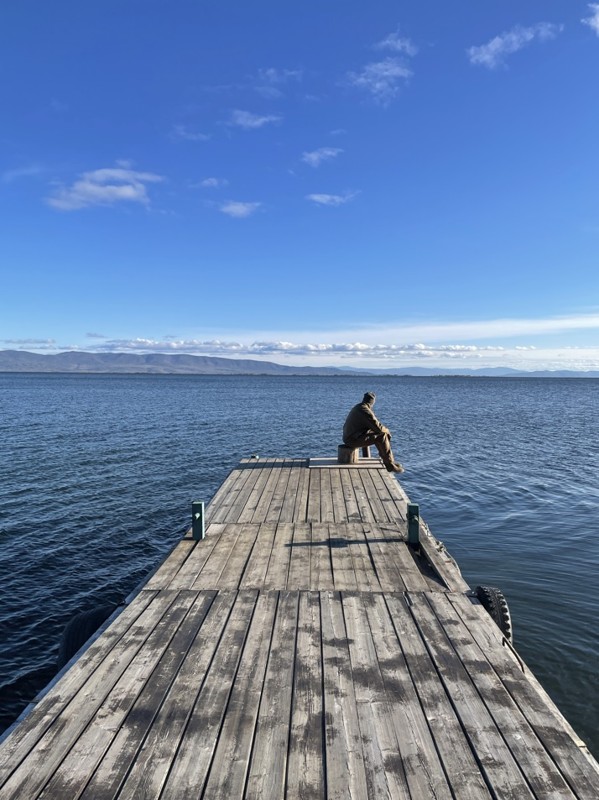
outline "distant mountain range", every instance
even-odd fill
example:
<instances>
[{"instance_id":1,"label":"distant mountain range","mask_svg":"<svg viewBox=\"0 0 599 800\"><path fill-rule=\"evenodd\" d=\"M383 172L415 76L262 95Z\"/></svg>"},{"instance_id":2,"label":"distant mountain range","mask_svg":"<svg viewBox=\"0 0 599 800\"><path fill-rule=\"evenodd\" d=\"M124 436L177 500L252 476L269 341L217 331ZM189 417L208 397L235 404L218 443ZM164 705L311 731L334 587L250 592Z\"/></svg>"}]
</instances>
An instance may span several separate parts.
<instances>
[{"instance_id":1,"label":"distant mountain range","mask_svg":"<svg viewBox=\"0 0 599 800\"><path fill-rule=\"evenodd\" d=\"M0 372L37 373L102 373L145 374L234 375L293 375L340 376L347 375L382 376L386 375L431 377L439 376L506 377L554 377L599 378L599 371L521 371L509 368L485 368L477 369L410 367L383 369L359 369L353 368L288 366L266 361L174 354L95 353L76 351L71 351L55 354L40 354L23 351L3 350L0 354Z\"/></svg>"}]
</instances>

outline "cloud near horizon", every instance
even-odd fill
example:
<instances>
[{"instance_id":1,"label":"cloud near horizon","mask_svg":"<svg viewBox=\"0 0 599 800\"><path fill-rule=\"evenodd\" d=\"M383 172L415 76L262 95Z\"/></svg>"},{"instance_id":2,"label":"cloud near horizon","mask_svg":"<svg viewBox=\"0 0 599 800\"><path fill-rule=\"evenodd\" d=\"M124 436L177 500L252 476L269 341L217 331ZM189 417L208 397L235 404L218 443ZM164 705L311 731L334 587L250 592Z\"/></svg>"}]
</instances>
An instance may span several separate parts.
<instances>
[{"instance_id":1,"label":"cloud near horizon","mask_svg":"<svg viewBox=\"0 0 599 800\"><path fill-rule=\"evenodd\" d=\"M163 182L165 177L149 172L140 172L124 167L105 168L83 173L69 186L62 186L55 190L53 194L46 198L46 203L54 209L65 211L77 210L92 206L110 206L122 202L133 202L148 206L150 201L146 184Z\"/></svg>"},{"instance_id":2,"label":"cloud near horizon","mask_svg":"<svg viewBox=\"0 0 599 800\"><path fill-rule=\"evenodd\" d=\"M508 31L496 36L484 45L470 47L467 51L469 59L472 64L485 66L490 69L494 69L503 64L506 56L510 55L522 49L529 44L536 40L543 42L555 39L564 29L564 25L543 22L527 27L518 25Z\"/></svg>"}]
</instances>

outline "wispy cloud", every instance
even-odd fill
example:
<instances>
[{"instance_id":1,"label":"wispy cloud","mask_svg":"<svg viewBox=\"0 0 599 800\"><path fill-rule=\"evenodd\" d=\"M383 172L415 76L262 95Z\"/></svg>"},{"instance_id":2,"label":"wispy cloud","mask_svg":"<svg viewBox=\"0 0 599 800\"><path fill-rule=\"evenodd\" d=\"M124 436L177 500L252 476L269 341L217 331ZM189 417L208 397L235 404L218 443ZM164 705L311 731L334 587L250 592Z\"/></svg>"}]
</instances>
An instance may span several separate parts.
<instances>
[{"instance_id":1,"label":"wispy cloud","mask_svg":"<svg viewBox=\"0 0 599 800\"><path fill-rule=\"evenodd\" d=\"M306 199L307 199L319 205L330 206L334 206L334 207L342 205L350 201L357 196L358 192L347 192L341 195L321 193L314 193L306 195Z\"/></svg>"},{"instance_id":2,"label":"wispy cloud","mask_svg":"<svg viewBox=\"0 0 599 800\"><path fill-rule=\"evenodd\" d=\"M193 142L207 141L211 138L210 135L191 129L188 125L179 124L173 126L170 134L170 138L175 141L195 141Z\"/></svg>"},{"instance_id":3,"label":"wispy cloud","mask_svg":"<svg viewBox=\"0 0 599 800\"><path fill-rule=\"evenodd\" d=\"M581 21L593 29L599 37L599 3L589 3L588 6L591 12L590 16L582 19Z\"/></svg>"},{"instance_id":4,"label":"wispy cloud","mask_svg":"<svg viewBox=\"0 0 599 800\"><path fill-rule=\"evenodd\" d=\"M262 206L262 202L251 202L229 201L219 206L221 212L233 218L247 218L256 212Z\"/></svg>"},{"instance_id":5,"label":"wispy cloud","mask_svg":"<svg viewBox=\"0 0 599 800\"><path fill-rule=\"evenodd\" d=\"M235 126L245 129L256 129L261 128L266 125L281 122L282 116L274 114L266 115L259 115L243 110L232 110L229 124Z\"/></svg>"},{"instance_id":6,"label":"wispy cloud","mask_svg":"<svg viewBox=\"0 0 599 800\"><path fill-rule=\"evenodd\" d=\"M46 201L52 208L63 211L76 210L91 206L109 206L124 202L133 202L148 206L150 201L146 184L162 182L164 178L157 174L146 172L140 172L121 167L100 169L83 173L69 186L63 186L57 189Z\"/></svg>"},{"instance_id":7,"label":"wispy cloud","mask_svg":"<svg viewBox=\"0 0 599 800\"><path fill-rule=\"evenodd\" d=\"M381 61L368 64L359 72L350 72L347 77L351 85L369 92L378 104L386 105L397 96L403 84L412 76L413 72L401 59L394 57L389 57Z\"/></svg>"},{"instance_id":8,"label":"wispy cloud","mask_svg":"<svg viewBox=\"0 0 599 800\"><path fill-rule=\"evenodd\" d=\"M224 178L213 177L209 177L202 180L199 184L200 187L207 188L219 188L228 186L228 180Z\"/></svg>"},{"instance_id":9,"label":"wispy cloud","mask_svg":"<svg viewBox=\"0 0 599 800\"><path fill-rule=\"evenodd\" d=\"M330 147L321 147L316 150L308 152L304 152L302 155L302 161L313 167L317 167L324 161L329 160L334 158L343 152L343 149Z\"/></svg>"},{"instance_id":10,"label":"wispy cloud","mask_svg":"<svg viewBox=\"0 0 599 800\"><path fill-rule=\"evenodd\" d=\"M101 339L103 340L107 338L105 335L95 332L89 332L87 333L86 334L86 338L97 339Z\"/></svg>"},{"instance_id":11,"label":"wispy cloud","mask_svg":"<svg viewBox=\"0 0 599 800\"><path fill-rule=\"evenodd\" d=\"M388 50L400 53L405 53L406 55L411 57L417 54L418 49L409 38L400 36L399 29L398 29L376 44L374 47L379 50Z\"/></svg>"},{"instance_id":12,"label":"wispy cloud","mask_svg":"<svg viewBox=\"0 0 599 800\"><path fill-rule=\"evenodd\" d=\"M41 175L45 171L44 168L37 164L33 164L5 171L2 175L2 183L11 183L22 178L36 177Z\"/></svg>"},{"instance_id":13,"label":"wispy cloud","mask_svg":"<svg viewBox=\"0 0 599 800\"><path fill-rule=\"evenodd\" d=\"M294 70L284 69L269 68L265 69L260 69L253 89L264 97L277 98L284 96L283 87L290 83L297 83L301 82L303 74L302 70Z\"/></svg>"},{"instance_id":14,"label":"wispy cloud","mask_svg":"<svg viewBox=\"0 0 599 800\"><path fill-rule=\"evenodd\" d=\"M544 42L555 39L562 31L564 26L546 22L542 22L528 27L518 26L495 37L484 45L470 47L467 51L468 56L471 63L493 69L503 64L506 57L522 49L534 41Z\"/></svg>"},{"instance_id":15,"label":"wispy cloud","mask_svg":"<svg viewBox=\"0 0 599 800\"><path fill-rule=\"evenodd\" d=\"M51 347L56 344L56 340L54 339L21 338L23 339L4 339L0 340L3 344L10 345L16 345L20 346L25 345L35 345L36 347L45 346Z\"/></svg>"}]
</instances>

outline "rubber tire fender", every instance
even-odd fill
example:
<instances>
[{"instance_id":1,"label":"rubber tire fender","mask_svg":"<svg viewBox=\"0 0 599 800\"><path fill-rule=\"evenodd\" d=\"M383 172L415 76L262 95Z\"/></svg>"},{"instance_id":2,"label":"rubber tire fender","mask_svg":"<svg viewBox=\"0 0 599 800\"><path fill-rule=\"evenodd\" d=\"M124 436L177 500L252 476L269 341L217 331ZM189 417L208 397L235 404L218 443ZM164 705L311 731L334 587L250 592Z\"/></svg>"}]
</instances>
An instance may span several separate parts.
<instances>
[{"instance_id":1,"label":"rubber tire fender","mask_svg":"<svg viewBox=\"0 0 599 800\"><path fill-rule=\"evenodd\" d=\"M484 586L477 586L474 591L475 595L482 605L492 618L508 641L512 643L513 631L511 617L508 605L505 597L500 589L496 587Z\"/></svg>"},{"instance_id":2,"label":"rubber tire fender","mask_svg":"<svg viewBox=\"0 0 599 800\"><path fill-rule=\"evenodd\" d=\"M70 620L65 627L61 638L57 660L57 671L63 668L68 662L119 606L112 604L99 606L89 611L79 613Z\"/></svg>"}]
</instances>

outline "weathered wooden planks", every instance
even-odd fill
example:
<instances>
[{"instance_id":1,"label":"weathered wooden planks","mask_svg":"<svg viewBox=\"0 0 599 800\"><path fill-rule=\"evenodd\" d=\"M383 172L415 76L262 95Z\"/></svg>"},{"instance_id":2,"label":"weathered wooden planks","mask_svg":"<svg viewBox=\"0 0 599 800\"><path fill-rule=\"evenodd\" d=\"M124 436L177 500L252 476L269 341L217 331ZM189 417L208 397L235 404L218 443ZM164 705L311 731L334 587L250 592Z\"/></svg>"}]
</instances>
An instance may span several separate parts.
<instances>
[{"instance_id":1,"label":"weathered wooden planks","mask_svg":"<svg viewBox=\"0 0 599 800\"><path fill-rule=\"evenodd\" d=\"M452 559L424 527L419 555L406 544L406 497L396 480L370 460L353 468L300 460L247 460L231 473L207 509L207 538L199 543L185 537L126 608L0 746L0 799L105 800L112 798L234 798L462 800L490 798L588 800L599 798L599 768L555 706L505 641L481 605L465 594L468 587Z\"/></svg>"}]
</instances>

